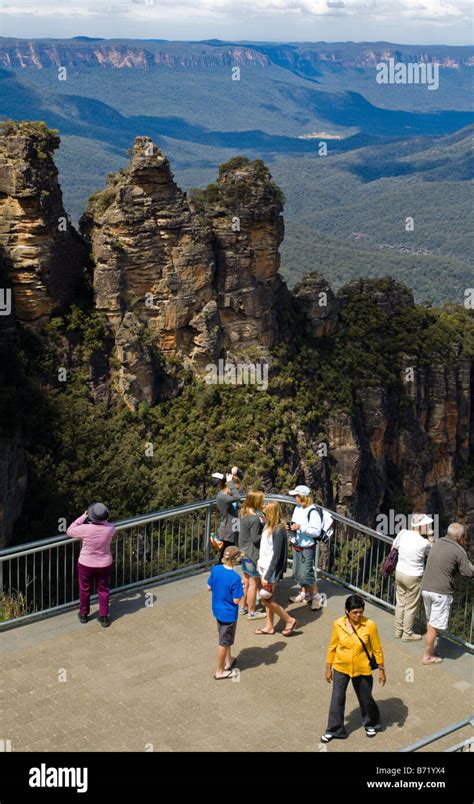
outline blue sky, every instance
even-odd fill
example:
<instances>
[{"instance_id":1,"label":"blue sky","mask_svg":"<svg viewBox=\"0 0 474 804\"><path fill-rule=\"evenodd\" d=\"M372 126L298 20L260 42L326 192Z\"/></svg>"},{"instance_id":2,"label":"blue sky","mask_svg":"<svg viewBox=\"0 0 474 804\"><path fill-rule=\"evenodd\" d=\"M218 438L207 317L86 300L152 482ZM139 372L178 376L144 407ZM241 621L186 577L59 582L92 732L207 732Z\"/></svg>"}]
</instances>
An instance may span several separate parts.
<instances>
[{"instance_id":1,"label":"blue sky","mask_svg":"<svg viewBox=\"0 0 474 804\"><path fill-rule=\"evenodd\" d=\"M0 34L4 36L25 37L69 37L78 35L137 38L189 39L217 38L232 40L302 41L369 41L382 40L400 43L423 43L470 44L472 28L471 0L346 0L110 0L4 0L0 0Z\"/></svg>"}]
</instances>

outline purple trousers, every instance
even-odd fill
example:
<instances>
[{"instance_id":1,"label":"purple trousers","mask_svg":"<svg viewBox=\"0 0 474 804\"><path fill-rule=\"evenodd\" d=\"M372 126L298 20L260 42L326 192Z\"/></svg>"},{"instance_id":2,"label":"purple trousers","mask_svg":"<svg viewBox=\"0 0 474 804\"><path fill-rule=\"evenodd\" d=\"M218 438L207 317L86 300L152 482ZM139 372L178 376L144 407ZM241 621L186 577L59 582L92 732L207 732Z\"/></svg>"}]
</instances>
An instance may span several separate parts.
<instances>
[{"instance_id":1,"label":"purple trousers","mask_svg":"<svg viewBox=\"0 0 474 804\"><path fill-rule=\"evenodd\" d=\"M96 585L99 601L99 616L103 617L108 616L109 610L110 584L112 569L112 565L104 567L92 567L86 566L78 562L77 565L79 582L80 600L80 614L85 616L89 615L90 609L90 599L93 588L93 580L96 579Z\"/></svg>"}]
</instances>

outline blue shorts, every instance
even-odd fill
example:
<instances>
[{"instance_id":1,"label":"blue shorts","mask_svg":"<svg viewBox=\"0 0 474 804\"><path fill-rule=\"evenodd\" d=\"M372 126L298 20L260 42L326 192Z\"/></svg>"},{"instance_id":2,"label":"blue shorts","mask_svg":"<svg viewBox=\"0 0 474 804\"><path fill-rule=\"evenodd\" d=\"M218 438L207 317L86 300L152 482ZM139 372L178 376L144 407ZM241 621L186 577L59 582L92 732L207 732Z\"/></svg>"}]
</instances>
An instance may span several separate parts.
<instances>
[{"instance_id":1,"label":"blue shorts","mask_svg":"<svg viewBox=\"0 0 474 804\"><path fill-rule=\"evenodd\" d=\"M256 578L261 577L258 571L255 562L246 556L241 559L241 566L243 572L251 577Z\"/></svg>"}]
</instances>

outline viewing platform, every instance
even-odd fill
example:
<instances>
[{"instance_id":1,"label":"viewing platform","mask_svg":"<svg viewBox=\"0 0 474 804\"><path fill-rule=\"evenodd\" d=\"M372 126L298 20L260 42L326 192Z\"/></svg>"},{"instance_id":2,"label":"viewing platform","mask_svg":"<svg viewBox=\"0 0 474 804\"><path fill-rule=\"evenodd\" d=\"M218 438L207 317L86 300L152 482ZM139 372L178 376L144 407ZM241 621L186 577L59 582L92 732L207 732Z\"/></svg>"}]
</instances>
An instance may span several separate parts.
<instances>
[{"instance_id":1,"label":"viewing platform","mask_svg":"<svg viewBox=\"0 0 474 804\"><path fill-rule=\"evenodd\" d=\"M238 658L234 679L214 680L217 632L207 585L208 569L216 557L209 555L207 536L212 527L213 507L209 500L165 512L159 512L122 523L115 544L115 591L111 598L111 627L103 630L97 620L97 601L93 602L89 623L78 622L74 581L77 541L60 536L0 552L4 589L22 591L25 614L2 624L1 637L2 670L0 686L3 750L29 751L297 751L360 752L399 751L472 715L474 701L471 645L466 635L439 638L437 652L445 659L441 665L421 666L423 643L395 640L390 582L371 587L392 540L339 515L328 555L320 565L319 590L327 596L325 607L313 612L307 605L287 602L292 588L291 569L278 588L277 598L299 621L295 634L285 639L280 622L274 635L255 635L258 623L239 617L234 653ZM333 621L343 614L345 597L357 589L366 599L365 615L376 621L384 650L387 682L383 688L374 673L374 696L380 708L383 730L369 743L363 728L354 691L349 686L346 707L347 739L320 745L320 736L326 729L331 689L324 677L326 653ZM426 751L468 750L473 728L468 725L421 748ZM459 597L457 613L463 613L470 605L470 597Z\"/></svg>"}]
</instances>

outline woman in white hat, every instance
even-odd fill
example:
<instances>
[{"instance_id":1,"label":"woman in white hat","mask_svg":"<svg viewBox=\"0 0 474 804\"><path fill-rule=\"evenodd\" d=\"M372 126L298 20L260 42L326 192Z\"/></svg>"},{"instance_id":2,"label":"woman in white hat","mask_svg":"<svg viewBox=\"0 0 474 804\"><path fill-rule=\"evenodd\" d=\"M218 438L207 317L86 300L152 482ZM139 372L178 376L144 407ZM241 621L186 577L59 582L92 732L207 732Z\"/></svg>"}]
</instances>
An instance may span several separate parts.
<instances>
[{"instance_id":1,"label":"woman in white hat","mask_svg":"<svg viewBox=\"0 0 474 804\"><path fill-rule=\"evenodd\" d=\"M398 557L395 574L396 589L395 636L403 641L416 641L421 640L422 636L414 633L413 628L416 612L421 593L422 578L425 566L425 559L433 543L432 532L430 528L433 519L425 514L414 514L411 518L410 529L402 529L395 538L392 546L398 550Z\"/></svg>"}]
</instances>

